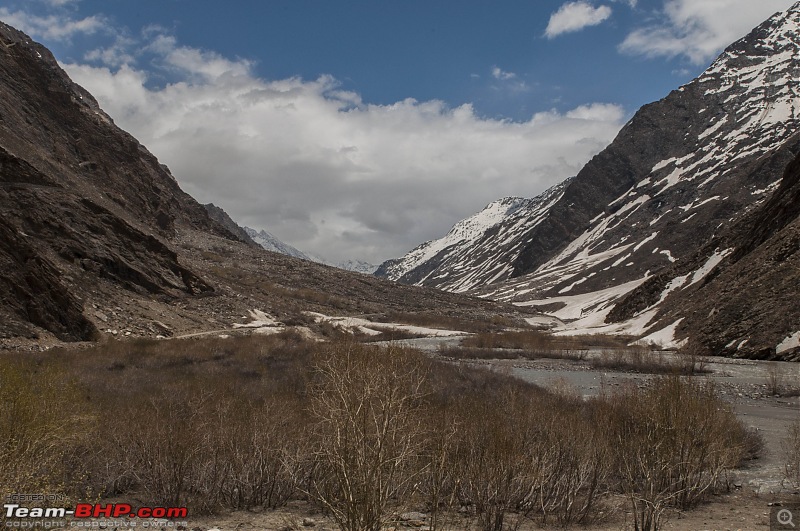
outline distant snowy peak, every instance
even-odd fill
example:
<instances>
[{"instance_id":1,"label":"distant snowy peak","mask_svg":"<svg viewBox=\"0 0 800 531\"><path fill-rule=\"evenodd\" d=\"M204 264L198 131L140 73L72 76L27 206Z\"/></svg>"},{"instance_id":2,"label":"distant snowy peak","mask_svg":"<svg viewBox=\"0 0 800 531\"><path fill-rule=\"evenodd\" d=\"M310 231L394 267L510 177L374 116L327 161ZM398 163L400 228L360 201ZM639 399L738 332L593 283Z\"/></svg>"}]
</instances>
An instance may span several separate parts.
<instances>
[{"instance_id":1,"label":"distant snowy peak","mask_svg":"<svg viewBox=\"0 0 800 531\"><path fill-rule=\"evenodd\" d=\"M251 239L265 249L269 251L275 252L302 259L313 261L308 255L290 245L283 242L265 230L258 231L248 227L244 227L245 232L249 235Z\"/></svg>"},{"instance_id":2,"label":"distant snowy peak","mask_svg":"<svg viewBox=\"0 0 800 531\"><path fill-rule=\"evenodd\" d=\"M432 258L443 250L456 246L470 245L484 235L487 230L501 222L508 216L519 210L526 200L518 197L509 197L490 203L481 211L455 224L449 232L442 238L424 243L412 250L393 266L391 273L387 275L391 280L396 280L412 269Z\"/></svg>"},{"instance_id":3,"label":"distant snowy peak","mask_svg":"<svg viewBox=\"0 0 800 531\"><path fill-rule=\"evenodd\" d=\"M349 271L367 274L373 274L378 267L365 261L355 260L349 260L341 262L331 262L321 257L311 254L305 253L282 241L265 230L257 231L248 227L244 227L244 230L251 239L266 250L283 254L297 258L314 262Z\"/></svg>"},{"instance_id":4,"label":"distant snowy peak","mask_svg":"<svg viewBox=\"0 0 800 531\"><path fill-rule=\"evenodd\" d=\"M471 287L475 281L504 278L512 271L504 264L519 248L515 244L518 236L539 221L542 213L560 197L569 179L534 198L507 197L488 204L483 210L457 223L443 238L424 243L401 258L385 262L376 270L376 275L403 282L424 284L432 280L437 287L454 291L463 291ZM448 271L445 284L435 284L432 273L438 275L443 271ZM504 245L495 241L495 238L502 238ZM458 272L468 273L465 278Z\"/></svg>"},{"instance_id":5,"label":"distant snowy peak","mask_svg":"<svg viewBox=\"0 0 800 531\"><path fill-rule=\"evenodd\" d=\"M371 275L377 270L379 266L360 260L348 260L343 262L339 262L335 264L328 264L343 270L361 273Z\"/></svg>"}]
</instances>

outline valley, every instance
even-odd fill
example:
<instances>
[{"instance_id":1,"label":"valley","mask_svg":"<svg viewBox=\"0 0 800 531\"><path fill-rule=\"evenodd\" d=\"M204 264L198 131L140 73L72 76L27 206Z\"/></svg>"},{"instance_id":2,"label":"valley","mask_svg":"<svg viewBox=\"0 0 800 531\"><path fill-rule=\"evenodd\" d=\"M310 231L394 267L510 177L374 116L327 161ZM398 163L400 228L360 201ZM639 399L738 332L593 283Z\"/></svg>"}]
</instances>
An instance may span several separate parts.
<instances>
[{"instance_id":1,"label":"valley","mask_svg":"<svg viewBox=\"0 0 800 531\"><path fill-rule=\"evenodd\" d=\"M179 526L194 531L337 529L345 531L553 529L774 529L776 509L800 503L800 84L800 2L773 15L727 48L702 74L640 110L574 175L531 198L503 197L452 226L451 231L377 267L354 258L331 265L276 238L271 232L241 225L215 203L202 204L182 188L181 179L106 113L91 93L73 81L52 52L13 26L0 22L0 309L0 495L52 494L71 506L88 502L188 508L187 523L127 517L109 523L68 517L69 526ZM357 147L320 149L364 178L374 169L352 163ZM361 118L369 107L343 89L335 114ZM370 229L395 234L407 229L378 212ZM229 65L220 57L178 49L171 59L213 59L212 67ZM0 520L5 527L46 526L5 511ZM299 204L285 210L310 232L312 216ZM254 100L297 96L292 92L248 94ZM368 241L346 227L342 241ZM463 120L465 108L436 116ZM495 81L516 79L494 66ZM245 83L228 70L222 78ZM517 126L500 119L492 127ZM189 82L168 88L191 90Z\"/></svg>"}]
</instances>

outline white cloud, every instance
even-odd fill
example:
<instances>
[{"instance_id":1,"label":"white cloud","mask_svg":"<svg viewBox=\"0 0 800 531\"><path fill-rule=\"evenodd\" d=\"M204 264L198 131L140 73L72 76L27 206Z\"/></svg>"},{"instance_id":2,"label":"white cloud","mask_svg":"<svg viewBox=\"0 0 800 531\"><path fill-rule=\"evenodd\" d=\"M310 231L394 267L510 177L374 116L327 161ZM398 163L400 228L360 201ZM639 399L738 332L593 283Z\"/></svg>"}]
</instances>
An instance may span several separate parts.
<instances>
[{"instance_id":1,"label":"white cloud","mask_svg":"<svg viewBox=\"0 0 800 531\"><path fill-rule=\"evenodd\" d=\"M612 10L609 6L603 5L596 7L584 0L577 0L579 1L568 2L564 4L555 12L551 16L547 27L545 31L545 36L549 38L553 38L564 33L579 31L587 27L597 25L608 19L612 15Z\"/></svg>"},{"instance_id":2,"label":"white cloud","mask_svg":"<svg viewBox=\"0 0 800 531\"><path fill-rule=\"evenodd\" d=\"M508 72L504 71L495 65L492 69L492 75L495 79L502 80L510 80L515 78L518 76L512 72Z\"/></svg>"},{"instance_id":3,"label":"white cloud","mask_svg":"<svg viewBox=\"0 0 800 531\"><path fill-rule=\"evenodd\" d=\"M656 23L636 29L627 36L620 46L620 50L626 53L653 57L658 56L672 57L684 56L695 64L703 64L714 58L720 51L776 12L786 9L793 4L796 0L703 0L666 0Z\"/></svg>"},{"instance_id":4,"label":"white cloud","mask_svg":"<svg viewBox=\"0 0 800 531\"><path fill-rule=\"evenodd\" d=\"M19 29L34 38L55 41L65 41L77 34L85 34L90 35L107 28L107 21L102 17L96 15L78 19L53 15L39 16L22 11L11 11L6 8L0 8L0 18L6 23Z\"/></svg>"},{"instance_id":5,"label":"white cloud","mask_svg":"<svg viewBox=\"0 0 800 531\"><path fill-rule=\"evenodd\" d=\"M328 75L312 81L295 78L271 81L255 77L248 61L232 61L210 52L178 46L173 39L156 39L161 64L173 72L183 71L183 79L159 88L148 87L148 74L130 65L112 68L73 64L63 65L75 81L91 91L119 125L133 134L171 168L184 189L202 202L215 202L243 224L266 229L300 249L333 259L360 258L375 262L401 255L419 243L443 235L454 222L482 208L488 202L506 195L534 195L580 170L581 166L610 142L622 125L625 112L616 105L592 104L564 113L553 111L537 114L525 123L480 118L469 104L452 109L439 101L403 100L387 106L364 103L358 94L341 90L337 81Z\"/></svg>"},{"instance_id":6,"label":"white cloud","mask_svg":"<svg viewBox=\"0 0 800 531\"><path fill-rule=\"evenodd\" d=\"M529 92L532 90L526 81L520 79L516 73L505 71L494 65L491 70L491 76L499 82L490 85L493 90L501 92L505 94L524 93Z\"/></svg>"}]
</instances>

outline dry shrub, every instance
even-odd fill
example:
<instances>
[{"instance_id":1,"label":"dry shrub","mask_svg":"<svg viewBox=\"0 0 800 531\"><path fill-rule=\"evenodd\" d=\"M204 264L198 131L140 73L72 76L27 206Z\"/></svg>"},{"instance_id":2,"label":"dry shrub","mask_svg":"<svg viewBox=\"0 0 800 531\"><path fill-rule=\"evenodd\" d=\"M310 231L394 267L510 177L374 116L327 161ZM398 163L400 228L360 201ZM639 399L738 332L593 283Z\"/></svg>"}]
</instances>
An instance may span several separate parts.
<instances>
[{"instance_id":1,"label":"dry shrub","mask_svg":"<svg viewBox=\"0 0 800 531\"><path fill-rule=\"evenodd\" d=\"M784 465L784 472L785 478L792 487L796 488L800 488L800 420L790 425L787 429L787 433L782 445Z\"/></svg>"},{"instance_id":2,"label":"dry shrub","mask_svg":"<svg viewBox=\"0 0 800 531\"><path fill-rule=\"evenodd\" d=\"M417 491L432 516L432 528L441 528L456 511L473 515L481 528L489 530L514 529L527 519L536 519L543 525L594 522L605 488L608 466L607 447L596 439L597 433L581 400L571 396L553 396L539 388L489 371L437 364L434 391L429 399L431 434L428 439L424 472L417 482Z\"/></svg>"},{"instance_id":3,"label":"dry shrub","mask_svg":"<svg viewBox=\"0 0 800 531\"><path fill-rule=\"evenodd\" d=\"M430 513L432 528L439 529L468 513L486 530L512 529L528 518L545 527L595 522L608 492L625 493L630 498L638 529L656 529L667 507L693 507L718 486L725 472L758 446L710 386L676 377L657 379L648 390L633 389L586 401L567 392L551 393L496 372L430 360L418 352L350 343L314 344L295 334L220 339L114 342L83 351L54 351L16 361L0 360L0 482L13 492L62 492L136 498L143 505L189 505L193 513L257 507L279 507L294 496L312 497L331 513L343 529L378 529L395 509L422 507ZM786 470L797 474L796 458Z\"/></svg>"},{"instance_id":4,"label":"dry shrub","mask_svg":"<svg viewBox=\"0 0 800 531\"><path fill-rule=\"evenodd\" d=\"M103 487L108 495L136 490L150 503L160 505L187 505L195 512L212 512L224 508L279 507L295 493L294 479L284 466L285 456L304 440L304 423L298 406L290 396L245 396L205 378L193 378L187 381L180 381L144 396L130 397L109 410L103 422L109 434L97 459L102 466Z\"/></svg>"},{"instance_id":5,"label":"dry shrub","mask_svg":"<svg viewBox=\"0 0 800 531\"><path fill-rule=\"evenodd\" d=\"M640 345L635 345L624 348L605 349L601 352L599 357L590 359L591 365L595 368L634 372L645 374L675 374L686 375L705 374L711 372L700 359L692 356L684 355L669 358L662 351L654 352L648 347Z\"/></svg>"},{"instance_id":6,"label":"dry shrub","mask_svg":"<svg viewBox=\"0 0 800 531\"><path fill-rule=\"evenodd\" d=\"M55 493L76 497L85 494L81 488L85 479L84 457L91 430L95 428L94 416L89 404L74 383L60 371L51 366L41 366L33 359L13 360L4 356L0 361L0 477L1 495L25 493Z\"/></svg>"},{"instance_id":7,"label":"dry shrub","mask_svg":"<svg viewBox=\"0 0 800 531\"><path fill-rule=\"evenodd\" d=\"M371 531L380 529L388 518L387 508L391 500L397 502L414 478L420 474L420 457L423 449L424 429L421 419L425 382L428 364L419 353L392 349L381 351L352 344L324 349L316 358L314 364L315 384L311 393L309 407L313 418L312 435L315 443L312 455L315 465L308 493L325 507L344 531Z\"/></svg>"},{"instance_id":8,"label":"dry shrub","mask_svg":"<svg viewBox=\"0 0 800 531\"><path fill-rule=\"evenodd\" d=\"M516 509L521 508L530 489L537 484L528 466L536 456L529 452L532 448L528 443L527 422L509 422L509 416L516 413L524 406L518 392L510 390L501 397L501 401L466 401L461 406L462 425L452 460L457 476L457 494L460 505L471 509L477 516L481 529L490 530L514 529L520 524L524 513L520 514ZM469 421L469 415L474 415L480 422ZM503 408L497 409L501 402Z\"/></svg>"},{"instance_id":9,"label":"dry shrub","mask_svg":"<svg viewBox=\"0 0 800 531\"><path fill-rule=\"evenodd\" d=\"M595 335L556 336L541 330L522 330L518 331L490 332L476 334L462 341L462 346L492 349L496 348L525 350L535 353L540 357L562 357L562 353L597 348L627 348L627 338L620 336Z\"/></svg>"},{"instance_id":10,"label":"dry shrub","mask_svg":"<svg viewBox=\"0 0 800 531\"><path fill-rule=\"evenodd\" d=\"M614 450L616 471L622 491L628 496L634 516L634 526L637 531L659 530L665 511L670 507L685 509L695 506L721 484L726 471L736 467L745 456L747 432L728 405L721 400L711 384L671 376L656 379L648 389L640 390L634 387L605 399L606 418L599 421L609 429L607 436Z\"/></svg>"}]
</instances>

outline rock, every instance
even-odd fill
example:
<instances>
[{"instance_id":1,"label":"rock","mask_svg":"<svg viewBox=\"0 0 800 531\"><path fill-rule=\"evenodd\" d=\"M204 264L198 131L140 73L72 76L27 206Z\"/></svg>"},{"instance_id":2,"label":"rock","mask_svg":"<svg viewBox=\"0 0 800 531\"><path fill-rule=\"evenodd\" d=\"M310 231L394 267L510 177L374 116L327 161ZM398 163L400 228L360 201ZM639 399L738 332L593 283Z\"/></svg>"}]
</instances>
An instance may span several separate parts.
<instances>
[{"instance_id":1,"label":"rock","mask_svg":"<svg viewBox=\"0 0 800 531\"><path fill-rule=\"evenodd\" d=\"M315 527L316 525L316 521L312 518L307 517L302 519L302 525L305 527Z\"/></svg>"},{"instance_id":2,"label":"rock","mask_svg":"<svg viewBox=\"0 0 800 531\"><path fill-rule=\"evenodd\" d=\"M417 512L408 512L402 513L399 517L401 521L420 520L424 520L428 517L425 513Z\"/></svg>"}]
</instances>

